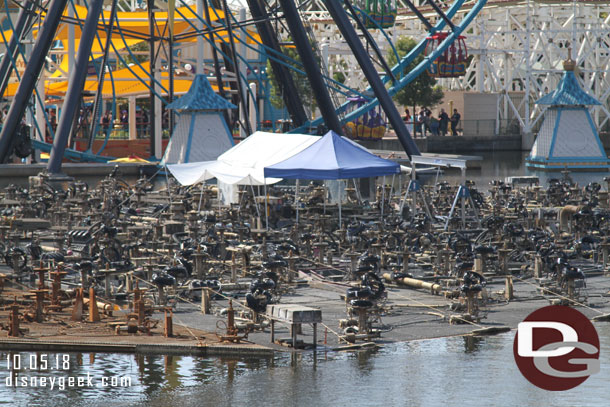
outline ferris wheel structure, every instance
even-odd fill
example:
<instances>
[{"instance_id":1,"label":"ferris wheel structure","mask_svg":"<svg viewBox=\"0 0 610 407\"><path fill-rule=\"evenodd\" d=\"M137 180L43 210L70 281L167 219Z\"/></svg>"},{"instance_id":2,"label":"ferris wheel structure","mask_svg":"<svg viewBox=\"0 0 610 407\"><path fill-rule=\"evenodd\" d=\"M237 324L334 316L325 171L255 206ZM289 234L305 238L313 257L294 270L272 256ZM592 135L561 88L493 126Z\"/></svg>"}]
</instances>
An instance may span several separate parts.
<instances>
[{"instance_id":1,"label":"ferris wheel structure","mask_svg":"<svg viewBox=\"0 0 610 407\"><path fill-rule=\"evenodd\" d=\"M598 128L610 128L610 15L604 2L593 0L578 1L490 0L476 16L464 34L469 53L472 57L464 75L450 78L439 78L438 83L446 90L493 93L498 94L498 109L497 132L508 123L516 125L523 134L531 135L540 124L544 110L534 104L536 100L555 89L563 71L561 62L571 56L577 62L580 85L601 102L601 106L593 107L593 118ZM308 21L315 29L318 42L329 47L329 56L326 62L331 75L339 72L347 79L345 84L360 90L364 89L365 81L348 50L337 39L337 31L327 13L321 10L308 11ZM391 52L393 42L402 35L418 39L425 35L426 28L415 14L398 0L398 13L393 27L386 29L385 34L375 33L376 42L387 52ZM470 1L463 4L454 16L459 22L477 3ZM434 10L422 4L420 11L434 22Z\"/></svg>"},{"instance_id":2,"label":"ferris wheel structure","mask_svg":"<svg viewBox=\"0 0 610 407\"><path fill-rule=\"evenodd\" d=\"M303 114L298 92L283 92L294 123L293 132L309 132L317 128L321 131L326 127L341 133L345 124L381 107L408 155L419 153L394 104L390 98L442 58L482 10L487 0L445 2L441 0L426 0L425 4L414 4L407 0L376 0L347 0L303 1L279 0L275 2L264 0L247 0L251 13L247 16L243 8L236 13L226 0L177 1L176 5L184 8L176 16L183 24L182 32L173 35L167 25L158 19L158 3L147 1L150 36L144 31L124 29L129 17L122 20L118 16L122 10L133 9L141 11L144 4L137 1L112 3L118 8L116 20L101 12L102 19L91 26L97 34L89 33L90 41L107 54L111 46L115 58L150 90L151 111L155 116L151 121L151 151L160 151L160 125L161 105L171 101L172 79L168 88L163 86L160 73L165 70L171 79L175 76L177 53L182 47L186 56L196 38L197 46L196 72L205 72L201 50L203 41L213 54L215 60L209 70L221 93L229 86L227 94L240 109L239 125L250 133L253 129L246 116L261 116L255 101L261 97L263 86L253 89L247 84L254 82L263 83L266 73L250 64L247 54L260 54L271 60L275 75L284 71L284 85L293 81L291 72L306 76L315 94L321 117ZM403 12L399 7L405 4L417 19L420 28L417 38L418 44L392 68L385 62L386 48L392 49L397 36L396 24L401 21ZM87 21L81 17L62 14L63 7L76 7L73 0L53 0L48 3L37 3L36 13L40 15L50 8L40 30L44 29L54 6L55 25L75 27L85 33ZM26 109L25 104L12 102L8 123L0 136L0 159L5 160L10 148L12 133ZM37 62L26 69L27 83L19 86L35 93L41 107L38 114L44 114L43 99L35 88L36 79L44 68L44 60L53 65L46 54L32 57ZM135 41L149 42L150 61L143 63L131 49ZM352 71L344 84L332 78L337 66L345 67L345 60ZM73 111L84 90L69 84L66 94L74 95ZM54 38L50 34L47 38L36 38L35 48L49 49ZM300 60L288 57L283 52L283 45L297 48ZM445 33L435 46L426 50L430 37L441 32ZM356 109L349 110L349 98L357 95L362 101ZM405 73L405 68L425 52L425 57L416 67ZM96 67L98 78L105 78L106 56L101 65ZM78 158L92 159L91 151L78 155L68 149L66 153ZM37 148L50 150L51 146L43 141L36 141ZM349 44L349 51L334 49L340 43ZM122 50L117 50L116 42L124 42ZM102 31L107 38L104 45L100 38ZM89 0L100 7L102 0ZM30 96L21 94L18 99L23 101ZM145 63L151 67L147 78ZM61 153L53 161L61 163ZM96 94L102 93L101 81ZM90 135L96 131L92 125ZM257 35L251 31L256 26ZM16 58L10 58L13 66Z\"/></svg>"}]
</instances>

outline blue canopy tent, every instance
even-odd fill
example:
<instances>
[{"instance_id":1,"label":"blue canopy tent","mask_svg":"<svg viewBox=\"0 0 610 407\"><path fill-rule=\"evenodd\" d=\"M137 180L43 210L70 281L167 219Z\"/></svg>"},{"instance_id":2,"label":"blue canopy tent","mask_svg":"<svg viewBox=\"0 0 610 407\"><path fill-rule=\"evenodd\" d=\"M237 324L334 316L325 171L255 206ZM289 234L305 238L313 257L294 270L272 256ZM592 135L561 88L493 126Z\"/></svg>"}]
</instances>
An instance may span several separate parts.
<instances>
[{"instance_id":1,"label":"blue canopy tent","mask_svg":"<svg viewBox=\"0 0 610 407\"><path fill-rule=\"evenodd\" d=\"M333 131L329 131L326 135L304 150L285 160L273 165L264 168L264 174L265 178L269 177L291 179L333 180L370 177L400 174L400 165L392 161L381 158L369 152L365 148L346 138L340 136ZM339 200L339 219L341 224L341 200Z\"/></svg>"}]
</instances>

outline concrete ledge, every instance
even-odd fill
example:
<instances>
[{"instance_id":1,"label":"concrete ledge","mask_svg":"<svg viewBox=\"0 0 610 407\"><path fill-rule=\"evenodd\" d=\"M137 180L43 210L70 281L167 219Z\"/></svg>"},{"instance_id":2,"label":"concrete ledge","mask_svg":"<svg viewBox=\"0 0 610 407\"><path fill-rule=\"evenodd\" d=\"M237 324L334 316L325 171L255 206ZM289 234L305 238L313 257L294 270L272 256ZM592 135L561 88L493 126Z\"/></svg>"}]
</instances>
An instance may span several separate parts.
<instances>
[{"instance_id":1,"label":"concrete ledge","mask_svg":"<svg viewBox=\"0 0 610 407\"><path fill-rule=\"evenodd\" d=\"M161 344L143 344L108 342L44 341L14 338L9 339L3 338L0 342L0 350L25 351L68 352L97 352L130 353L163 354L215 356L246 356L269 357L273 356L275 350L257 345L235 345Z\"/></svg>"},{"instance_id":2,"label":"concrete ledge","mask_svg":"<svg viewBox=\"0 0 610 407\"><path fill-rule=\"evenodd\" d=\"M521 135L508 135L506 136L434 136L429 136L425 138L418 138L414 140L421 152L452 153L456 152L495 151L521 151ZM402 146L395 136L389 136L379 140L360 140L359 143L369 149L397 151L404 151Z\"/></svg>"},{"instance_id":3,"label":"concrete ledge","mask_svg":"<svg viewBox=\"0 0 610 407\"><path fill-rule=\"evenodd\" d=\"M121 176L140 175L140 169L146 169L149 167L157 169L154 165L143 163L63 163L62 170L66 175L78 177L90 175L97 176L106 176L113 170L116 165L119 165ZM47 163L27 164L0 164L0 173L2 178L11 178L18 177L27 181L25 177L37 175L47 169Z\"/></svg>"},{"instance_id":4,"label":"concrete ledge","mask_svg":"<svg viewBox=\"0 0 610 407\"><path fill-rule=\"evenodd\" d=\"M427 152L441 152L445 153L459 151L466 151L470 152L481 151L512 151L521 150L521 135L503 136L483 137L463 136L427 137Z\"/></svg>"}]
</instances>

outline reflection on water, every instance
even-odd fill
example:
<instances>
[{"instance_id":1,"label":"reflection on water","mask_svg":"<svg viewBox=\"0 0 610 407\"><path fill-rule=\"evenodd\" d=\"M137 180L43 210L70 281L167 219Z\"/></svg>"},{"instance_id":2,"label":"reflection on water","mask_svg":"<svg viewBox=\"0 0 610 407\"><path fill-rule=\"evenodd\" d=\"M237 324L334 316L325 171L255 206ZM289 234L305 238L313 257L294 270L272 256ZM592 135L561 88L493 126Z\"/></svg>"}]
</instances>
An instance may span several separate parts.
<instances>
[{"instance_id":1,"label":"reflection on water","mask_svg":"<svg viewBox=\"0 0 610 407\"><path fill-rule=\"evenodd\" d=\"M30 370L25 362L12 378L42 376L55 379L91 375L94 387L56 389L25 387L6 387L6 378L12 374L5 361L19 355L22 362L29 361L30 353L0 353L4 373L0 387L0 404L11 405L65 406L69 399L71 405L104 406L226 406L249 405L284 406L352 405L381 406L407 405L420 406L453 405L465 403L490 406L525 405L586 406L605 404L607 383L610 378L610 325L597 325L601 341L601 372L588 379L583 385L566 392L547 392L534 387L523 378L514 364L512 346L514 333L478 338L458 337L419 341L390 345L378 350L347 353L326 352L310 353L283 353L271 358L242 358L107 354L69 354L69 369L63 370L50 366L46 369ZM130 385L117 379L116 386L99 386L102 377L130 379ZM49 354L47 359L54 360L58 354Z\"/></svg>"},{"instance_id":2,"label":"reflection on water","mask_svg":"<svg viewBox=\"0 0 610 407\"><path fill-rule=\"evenodd\" d=\"M463 336L464 344L464 352L467 353L474 353L480 350L480 346L483 339L482 337L475 337L465 336L464 338Z\"/></svg>"},{"instance_id":3,"label":"reflection on water","mask_svg":"<svg viewBox=\"0 0 610 407\"><path fill-rule=\"evenodd\" d=\"M504 180L509 176L539 176L542 185L548 186L548 181L553 178L560 179L564 176L560 172L549 172L532 170L525 167L525 159L529 154L529 152L519 151L501 151L497 152L478 152L474 154L482 157L481 165L481 169L468 169L466 177L476 182L476 187L481 190L486 190L491 180ZM571 172L570 177L582 187L593 181L597 182L605 188L606 184L602 180L610 174L607 170L606 172ZM459 183L461 178L459 171L453 170L449 170L439 178L452 183Z\"/></svg>"}]
</instances>

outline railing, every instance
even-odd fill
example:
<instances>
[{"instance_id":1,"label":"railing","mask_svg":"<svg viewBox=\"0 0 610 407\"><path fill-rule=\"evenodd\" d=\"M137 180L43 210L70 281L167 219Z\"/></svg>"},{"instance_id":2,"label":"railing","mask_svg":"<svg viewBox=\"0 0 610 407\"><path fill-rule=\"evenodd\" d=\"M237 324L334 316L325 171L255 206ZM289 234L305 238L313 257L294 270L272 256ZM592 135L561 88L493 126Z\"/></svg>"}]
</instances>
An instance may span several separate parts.
<instances>
[{"instance_id":1,"label":"railing","mask_svg":"<svg viewBox=\"0 0 610 407\"><path fill-rule=\"evenodd\" d=\"M518 120L514 119L506 120L482 119L480 120L460 120L457 126L457 132L459 136L474 137L493 137L499 135L521 135L521 128ZM413 120L406 123L411 134L414 134L413 129L417 137L422 137L422 133L424 126L418 122L415 123L415 127L413 127ZM451 123L447 123L446 136L452 135ZM430 125L426 132L426 136L432 136ZM438 135L442 136L442 130L439 123Z\"/></svg>"},{"instance_id":2,"label":"railing","mask_svg":"<svg viewBox=\"0 0 610 407\"><path fill-rule=\"evenodd\" d=\"M125 140L129 139L129 128L121 125L115 125L110 131L110 140ZM145 124L137 124L136 129L137 139L144 139L149 138L150 133L148 124L144 123ZM106 131L101 128L101 125L96 136L96 139L105 139L106 135ZM169 131L164 128L162 133L164 138L169 137Z\"/></svg>"},{"instance_id":3,"label":"railing","mask_svg":"<svg viewBox=\"0 0 610 407\"><path fill-rule=\"evenodd\" d=\"M503 135L514 135L521 134L521 125L517 119L502 119L498 121L499 126L498 127L498 134Z\"/></svg>"},{"instance_id":4,"label":"railing","mask_svg":"<svg viewBox=\"0 0 610 407\"><path fill-rule=\"evenodd\" d=\"M480 137L492 137L502 135L502 136L511 135L520 135L522 131L519 121L516 119L503 119L499 120L491 119L482 119L480 120L461 120L458 126L458 133L465 136Z\"/></svg>"}]
</instances>

